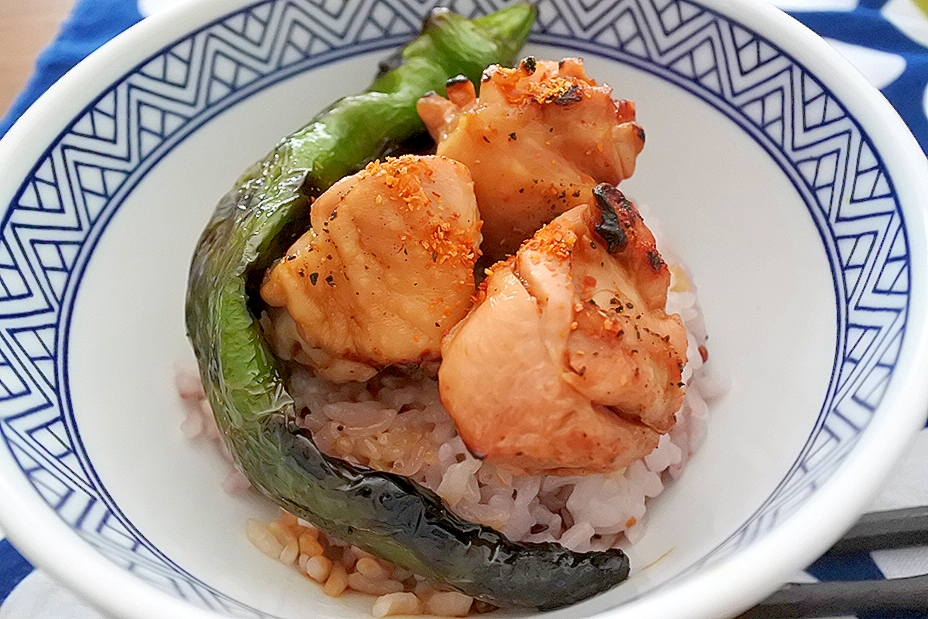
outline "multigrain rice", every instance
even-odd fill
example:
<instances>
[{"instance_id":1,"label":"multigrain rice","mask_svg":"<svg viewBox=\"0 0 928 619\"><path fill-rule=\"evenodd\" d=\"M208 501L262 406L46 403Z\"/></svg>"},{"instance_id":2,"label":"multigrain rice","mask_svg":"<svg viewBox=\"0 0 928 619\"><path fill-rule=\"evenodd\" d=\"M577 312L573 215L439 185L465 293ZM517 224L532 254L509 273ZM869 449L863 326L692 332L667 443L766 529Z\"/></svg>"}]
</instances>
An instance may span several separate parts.
<instances>
[{"instance_id":1,"label":"multigrain rice","mask_svg":"<svg viewBox=\"0 0 928 619\"><path fill-rule=\"evenodd\" d=\"M437 493L452 511L465 519L493 527L515 541L556 542L575 551L601 550L638 541L644 533L647 500L660 494L667 483L677 478L705 436L706 403L728 388L709 373L705 328L690 278L665 251L672 275L666 312L680 314L688 333L687 363L682 376L687 385L685 402L676 416L677 423L651 454L614 473L577 477L517 475L471 456L440 401L433 367L383 372L368 382L336 384L316 376L304 367L294 363L288 389L301 413L301 420L323 452L369 467L406 476ZM294 567L323 586L325 594L338 597L347 590L377 596L371 613L376 617L425 613L441 616L460 616L492 609L461 593L436 591L426 580L333 538L284 512L278 521L265 524L250 519L245 527L248 538L263 554ZM178 372L177 388L189 411L182 428L187 436L219 440L219 434L195 372ZM284 311L261 317L268 340L283 360L300 360L293 321ZM225 482L226 489L235 493L249 486L242 473L233 472Z\"/></svg>"},{"instance_id":2,"label":"multigrain rice","mask_svg":"<svg viewBox=\"0 0 928 619\"><path fill-rule=\"evenodd\" d=\"M642 535L646 500L661 493L666 482L678 476L705 434L706 399L719 391L707 378L705 332L690 280L681 268L673 266L667 312L680 314L688 331L687 363L682 380L687 381L687 395L673 428L650 455L615 473L575 477L540 475L516 475L472 456L440 402L437 381L427 370L385 371L366 383L332 383L295 364L288 389L302 412L302 422L323 452L362 465L403 475L436 492L455 513L466 519L496 528L513 540L537 542L557 542L576 551L600 550L614 546L624 538L633 543ZM262 320L277 355L290 360L299 346L294 344L292 319L284 312Z\"/></svg>"},{"instance_id":3,"label":"multigrain rice","mask_svg":"<svg viewBox=\"0 0 928 619\"><path fill-rule=\"evenodd\" d=\"M343 543L288 513L282 511L278 520L266 523L251 519L246 522L246 536L253 545L270 558L295 567L309 578L321 584L326 595L337 597L348 591L374 596L372 614L376 617L427 613L438 616L464 616L476 610L473 598L457 592L439 591L426 581L410 572L378 558L356 547Z\"/></svg>"}]
</instances>

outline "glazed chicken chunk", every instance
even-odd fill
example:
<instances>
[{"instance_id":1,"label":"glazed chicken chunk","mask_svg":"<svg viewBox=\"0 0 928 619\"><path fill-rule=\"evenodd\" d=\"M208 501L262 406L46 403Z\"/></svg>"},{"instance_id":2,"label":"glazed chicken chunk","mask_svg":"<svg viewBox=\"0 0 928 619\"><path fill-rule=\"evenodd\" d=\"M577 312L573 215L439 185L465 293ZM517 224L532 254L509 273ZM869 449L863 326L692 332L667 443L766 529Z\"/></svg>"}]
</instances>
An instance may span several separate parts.
<instances>
[{"instance_id":1,"label":"glazed chicken chunk","mask_svg":"<svg viewBox=\"0 0 928 619\"><path fill-rule=\"evenodd\" d=\"M289 339L293 349L289 357L313 367L318 374L335 381L368 380L383 366L438 360L442 336L468 313L474 288L473 268L479 253L480 223L471 178L464 165L443 157L417 157L409 155L370 164L358 174L340 180L314 202L311 211L311 227L267 273L260 294L271 309L277 341Z\"/></svg>"},{"instance_id":2,"label":"glazed chicken chunk","mask_svg":"<svg viewBox=\"0 0 928 619\"><path fill-rule=\"evenodd\" d=\"M614 187L603 183L595 188L590 202L571 209L540 230L509 259L494 266L480 288L479 300L469 314L443 341L439 383L441 399L470 450L487 460L517 472L569 475L616 471L656 448L661 434L670 431L685 394L681 378L688 341L680 317L665 313L670 274L655 245L654 239L634 206Z\"/></svg>"},{"instance_id":3,"label":"glazed chicken chunk","mask_svg":"<svg viewBox=\"0 0 928 619\"><path fill-rule=\"evenodd\" d=\"M512 70L493 65L484 72L478 100L473 84L463 78L450 81L447 88L448 100L434 93L422 98L416 108L437 144L437 153L464 163L472 172L478 203L484 223L482 252L495 261L513 252L540 227L569 208L590 202L592 189L599 182L617 183L633 174L636 159L644 144L644 132L635 122L635 110L633 102L611 99L612 87L598 84L586 75L582 60L540 61L528 57Z\"/></svg>"}]
</instances>

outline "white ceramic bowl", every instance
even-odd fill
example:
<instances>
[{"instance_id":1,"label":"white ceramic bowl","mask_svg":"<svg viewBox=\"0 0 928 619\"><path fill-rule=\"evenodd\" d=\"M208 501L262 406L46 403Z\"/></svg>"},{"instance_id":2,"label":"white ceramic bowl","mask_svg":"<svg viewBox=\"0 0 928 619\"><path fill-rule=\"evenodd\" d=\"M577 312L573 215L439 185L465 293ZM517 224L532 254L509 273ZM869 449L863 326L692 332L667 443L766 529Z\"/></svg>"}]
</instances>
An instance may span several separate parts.
<instances>
[{"instance_id":1,"label":"white ceramic bowl","mask_svg":"<svg viewBox=\"0 0 928 619\"><path fill-rule=\"evenodd\" d=\"M649 141L627 190L651 208L695 277L708 328L714 364L733 386L711 411L708 437L684 474L651 506L645 537L630 552L635 570L629 582L556 616L719 618L748 606L810 562L854 520L922 420L928 396L928 338L926 334L928 169L924 156L888 104L825 43L771 7L749 1L544 0L528 50L540 57L584 56L589 73L635 101ZM353 617L367 614L370 602L359 598L329 599L292 570L264 559L242 534L246 517L271 517L274 509L257 498L230 496L219 488L228 467L207 445L185 442L179 427L183 414L171 382L175 364L192 360L182 324L185 281L191 250L214 204L246 167L332 100L365 87L382 58L414 33L427 3L287 0L199 0L157 14L103 48L55 85L0 142L0 415L0 518L9 535L29 558L100 607L119 617ZM464 13L484 11L495 2L452 2Z\"/></svg>"}]
</instances>

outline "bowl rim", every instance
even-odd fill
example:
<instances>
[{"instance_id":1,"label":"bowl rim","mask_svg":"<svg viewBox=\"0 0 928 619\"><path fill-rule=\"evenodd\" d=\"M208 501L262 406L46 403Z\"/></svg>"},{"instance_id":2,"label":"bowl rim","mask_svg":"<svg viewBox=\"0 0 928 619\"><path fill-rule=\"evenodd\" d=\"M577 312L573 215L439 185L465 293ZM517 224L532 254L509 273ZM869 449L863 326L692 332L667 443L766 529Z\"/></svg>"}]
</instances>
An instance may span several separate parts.
<instances>
[{"instance_id":1,"label":"bowl rim","mask_svg":"<svg viewBox=\"0 0 928 619\"><path fill-rule=\"evenodd\" d=\"M924 422L928 406L928 381L918 379L928 373L928 320L909 320L892 383L878 409L895 412L875 415L861 436L854 452L802 506L757 541L700 572L670 582L653 595L647 594L601 613L599 617L666 616L693 618L731 615L756 602L817 557L852 524ZM753 31L769 39L829 87L852 116L861 122L892 177L900 207L904 212L910 255L923 259L910 261L910 280L918 283L928 279L928 160L895 110L865 78L823 39L771 5L743 0L698 0L701 5L739 23L750 24ZM48 90L0 140L0 166L15 182L0 188L4 200L25 177L43 150L98 94L160 50L183 36L251 5L255 0L190 0L167 8L131 27L85 59ZM223 616L191 605L132 576L88 545L55 514L20 475L0 476L0 521L11 539L32 562L105 611L119 616L159 619L165 616L198 619ZM928 290L911 285L909 317L928 316ZM2 449L0 467L7 465L12 456ZM841 504L844 510L834 513L834 504Z\"/></svg>"}]
</instances>

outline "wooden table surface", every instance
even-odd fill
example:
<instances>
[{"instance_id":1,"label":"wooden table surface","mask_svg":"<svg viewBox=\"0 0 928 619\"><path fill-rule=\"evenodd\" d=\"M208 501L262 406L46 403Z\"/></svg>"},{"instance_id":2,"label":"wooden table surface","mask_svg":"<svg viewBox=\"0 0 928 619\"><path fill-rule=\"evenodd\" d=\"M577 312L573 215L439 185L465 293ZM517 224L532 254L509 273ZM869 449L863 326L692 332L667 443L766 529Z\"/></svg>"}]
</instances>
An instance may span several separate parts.
<instances>
[{"instance_id":1,"label":"wooden table surface","mask_svg":"<svg viewBox=\"0 0 928 619\"><path fill-rule=\"evenodd\" d=\"M4 114L9 108L17 94L21 91L32 71L35 60L40 51L52 40L60 24L67 16L74 4L74 0L0 0L0 115Z\"/></svg>"}]
</instances>

